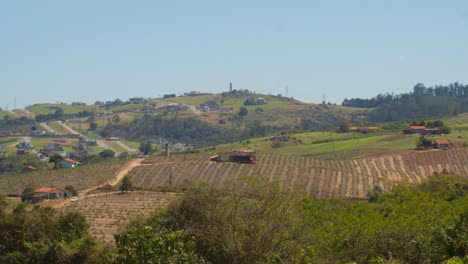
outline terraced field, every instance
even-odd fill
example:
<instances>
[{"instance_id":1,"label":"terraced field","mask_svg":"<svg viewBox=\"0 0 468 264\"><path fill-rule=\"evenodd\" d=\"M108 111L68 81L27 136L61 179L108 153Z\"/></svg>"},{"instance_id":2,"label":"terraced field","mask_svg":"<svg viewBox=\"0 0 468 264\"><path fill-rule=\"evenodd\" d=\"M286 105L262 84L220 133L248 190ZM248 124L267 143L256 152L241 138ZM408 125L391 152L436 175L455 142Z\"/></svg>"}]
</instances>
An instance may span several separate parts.
<instances>
[{"instance_id":1,"label":"terraced field","mask_svg":"<svg viewBox=\"0 0 468 264\"><path fill-rule=\"evenodd\" d=\"M148 215L156 209L166 207L169 202L178 195L174 193L148 192L135 192L122 195L116 193L96 195L80 200L75 203L69 203L59 209L62 210L68 210L81 212L85 215L90 225L90 231L95 237L106 241L107 242L114 243L113 235L119 231L125 228L132 218L142 215Z\"/></svg>"},{"instance_id":2,"label":"terraced field","mask_svg":"<svg viewBox=\"0 0 468 264\"><path fill-rule=\"evenodd\" d=\"M357 198L365 198L369 190L376 186L386 190L397 184L404 183L419 183L435 173L440 173L444 171L452 172L458 175L468 176L468 149L456 149L445 151L438 150L422 152L413 151L409 153L389 156L349 160L321 160L308 157L299 157L271 154L257 155L258 163L254 165L250 164L224 163L209 162L209 156L200 154L186 155L177 155L169 157L157 156L146 159L141 166L134 168L129 175L135 186L147 190L158 190L184 186L199 180L210 182L220 189L230 185L232 180L242 176L259 176L282 181L284 187L294 186L311 195L328 198L338 196Z\"/></svg>"},{"instance_id":3,"label":"terraced field","mask_svg":"<svg viewBox=\"0 0 468 264\"><path fill-rule=\"evenodd\" d=\"M63 188L68 185L73 185L78 190L84 190L104 183L113 177L116 172L125 165L125 161L115 160L116 161L103 162L92 164L85 164L75 168L54 170L41 170L36 172L17 174L6 174L0 175L0 194L21 194L25 187L30 186L37 188L48 186L53 186Z\"/></svg>"}]
</instances>

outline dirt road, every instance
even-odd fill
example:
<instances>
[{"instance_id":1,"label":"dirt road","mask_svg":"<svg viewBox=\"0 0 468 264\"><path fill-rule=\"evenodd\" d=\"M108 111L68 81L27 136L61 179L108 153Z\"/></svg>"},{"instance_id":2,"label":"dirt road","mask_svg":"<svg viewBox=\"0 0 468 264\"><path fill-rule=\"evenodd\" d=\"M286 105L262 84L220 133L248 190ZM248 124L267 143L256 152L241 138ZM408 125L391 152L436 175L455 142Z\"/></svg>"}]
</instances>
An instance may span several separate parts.
<instances>
[{"instance_id":1,"label":"dirt road","mask_svg":"<svg viewBox=\"0 0 468 264\"><path fill-rule=\"evenodd\" d=\"M57 134L61 134L59 133L51 127L45 122L39 124L45 129L43 130L45 130L50 133Z\"/></svg>"},{"instance_id":2,"label":"dirt road","mask_svg":"<svg viewBox=\"0 0 468 264\"><path fill-rule=\"evenodd\" d=\"M115 143L119 145L119 146L123 148L127 151L131 153L135 153L139 151L136 149L131 148L126 145L120 141L115 141Z\"/></svg>"},{"instance_id":3,"label":"dirt road","mask_svg":"<svg viewBox=\"0 0 468 264\"><path fill-rule=\"evenodd\" d=\"M131 160L127 163L119 170L115 173L113 178L100 185L96 186L83 190L80 191L78 195L79 200L78 201L85 199L87 197L91 197L95 195L92 195L86 194L89 192L97 189L104 186L108 185L115 186L121 181L124 176L128 174L132 169L143 164L140 163L145 159L137 158L139 159L133 159ZM57 203L51 204L48 205L57 208L62 207L67 204L70 203L70 199L64 199Z\"/></svg>"}]
</instances>

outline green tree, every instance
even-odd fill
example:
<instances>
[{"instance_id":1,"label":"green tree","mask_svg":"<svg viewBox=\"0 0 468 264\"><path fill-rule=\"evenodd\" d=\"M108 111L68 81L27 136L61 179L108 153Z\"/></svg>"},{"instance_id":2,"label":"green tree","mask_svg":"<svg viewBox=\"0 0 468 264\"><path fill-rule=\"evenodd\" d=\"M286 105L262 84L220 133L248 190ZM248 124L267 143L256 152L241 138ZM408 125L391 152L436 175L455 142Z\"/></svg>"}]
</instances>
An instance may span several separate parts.
<instances>
[{"instance_id":1,"label":"green tree","mask_svg":"<svg viewBox=\"0 0 468 264\"><path fill-rule=\"evenodd\" d=\"M54 118L57 119L63 119L64 115L64 111L63 109L59 107L59 108L56 109L54 113Z\"/></svg>"},{"instance_id":2,"label":"green tree","mask_svg":"<svg viewBox=\"0 0 468 264\"><path fill-rule=\"evenodd\" d=\"M350 120L344 119L343 119L340 124L339 128L337 129L341 132L349 132L350 130L351 125L349 121Z\"/></svg>"},{"instance_id":3,"label":"green tree","mask_svg":"<svg viewBox=\"0 0 468 264\"><path fill-rule=\"evenodd\" d=\"M245 107L241 107L238 114L240 116L247 116L248 114L248 109Z\"/></svg>"},{"instance_id":4,"label":"green tree","mask_svg":"<svg viewBox=\"0 0 468 264\"><path fill-rule=\"evenodd\" d=\"M177 263L186 264L206 263L194 251L195 241L189 236L180 231L171 232L154 228L149 225L134 225L123 233L115 235L115 240L117 245L119 257L117 262L122 263L136 264L143 263Z\"/></svg>"},{"instance_id":5,"label":"green tree","mask_svg":"<svg viewBox=\"0 0 468 264\"><path fill-rule=\"evenodd\" d=\"M98 124L94 122L91 122L89 126L89 130L93 131L97 130L98 126Z\"/></svg>"},{"instance_id":6,"label":"green tree","mask_svg":"<svg viewBox=\"0 0 468 264\"><path fill-rule=\"evenodd\" d=\"M426 149L432 148L432 141L423 136L420 136L418 141L416 145L417 145L417 148Z\"/></svg>"},{"instance_id":7,"label":"green tree","mask_svg":"<svg viewBox=\"0 0 468 264\"><path fill-rule=\"evenodd\" d=\"M54 165L54 169L58 169L58 165L60 162L64 160L64 159L61 155L57 154L54 154L53 156L49 158L49 163L53 163Z\"/></svg>"},{"instance_id":8,"label":"green tree","mask_svg":"<svg viewBox=\"0 0 468 264\"><path fill-rule=\"evenodd\" d=\"M141 142L139 148L140 152L144 154L144 155L148 155L148 154L153 152L153 145L149 142Z\"/></svg>"},{"instance_id":9,"label":"green tree","mask_svg":"<svg viewBox=\"0 0 468 264\"><path fill-rule=\"evenodd\" d=\"M133 184L131 180L128 176L125 176L122 180L120 187L121 193L127 193L129 191L133 190Z\"/></svg>"},{"instance_id":10,"label":"green tree","mask_svg":"<svg viewBox=\"0 0 468 264\"><path fill-rule=\"evenodd\" d=\"M115 152L111 150L107 149L102 151L99 154L99 156L103 159L107 159L116 157L115 156Z\"/></svg>"},{"instance_id":11,"label":"green tree","mask_svg":"<svg viewBox=\"0 0 468 264\"><path fill-rule=\"evenodd\" d=\"M34 195L35 194L34 189L32 186L28 186L23 190L21 198L22 202L32 201Z\"/></svg>"},{"instance_id":12,"label":"green tree","mask_svg":"<svg viewBox=\"0 0 468 264\"><path fill-rule=\"evenodd\" d=\"M119 115L117 115L117 114L112 117L112 122L116 124L120 123L121 119Z\"/></svg>"},{"instance_id":13,"label":"green tree","mask_svg":"<svg viewBox=\"0 0 468 264\"><path fill-rule=\"evenodd\" d=\"M67 185L64 189L68 192L70 196L77 196L78 192L74 187L75 186L69 185Z\"/></svg>"}]
</instances>

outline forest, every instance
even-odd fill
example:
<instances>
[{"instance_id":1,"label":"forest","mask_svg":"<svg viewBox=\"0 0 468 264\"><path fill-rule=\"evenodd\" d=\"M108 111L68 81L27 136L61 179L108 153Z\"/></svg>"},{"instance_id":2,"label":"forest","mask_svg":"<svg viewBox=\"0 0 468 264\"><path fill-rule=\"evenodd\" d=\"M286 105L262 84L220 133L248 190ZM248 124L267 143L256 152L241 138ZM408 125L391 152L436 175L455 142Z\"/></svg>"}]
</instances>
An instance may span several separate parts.
<instances>
[{"instance_id":1,"label":"forest","mask_svg":"<svg viewBox=\"0 0 468 264\"><path fill-rule=\"evenodd\" d=\"M364 99L358 98L346 99L342 102L342 106L352 107L371 108L369 115L368 122L383 122L407 120L431 117L437 117L448 116L468 112L468 85L463 85L456 82L445 86L443 85L437 85L433 87L425 87L424 84L419 83L414 86L412 92L397 95L389 94L380 94L370 99Z\"/></svg>"},{"instance_id":2,"label":"forest","mask_svg":"<svg viewBox=\"0 0 468 264\"><path fill-rule=\"evenodd\" d=\"M435 176L422 184L410 186L397 186L385 194L377 187L370 191L367 200L355 200L342 198L324 199L314 198L296 190L281 187L281 182L270 182L261 178L246 178L234 181L230 188L222 191L202 182L196 183L169 205L167 209L155 211L150 217L138 217L123 231L115 235L116 247L107 246L89 236L89 228L83 216L76 212L60 213L51 208L21 204L13 205L0 196L0 263L9 263L122 263L466 263L468 251L468 179L454 176Z\"/></svg>"}]
</instances>

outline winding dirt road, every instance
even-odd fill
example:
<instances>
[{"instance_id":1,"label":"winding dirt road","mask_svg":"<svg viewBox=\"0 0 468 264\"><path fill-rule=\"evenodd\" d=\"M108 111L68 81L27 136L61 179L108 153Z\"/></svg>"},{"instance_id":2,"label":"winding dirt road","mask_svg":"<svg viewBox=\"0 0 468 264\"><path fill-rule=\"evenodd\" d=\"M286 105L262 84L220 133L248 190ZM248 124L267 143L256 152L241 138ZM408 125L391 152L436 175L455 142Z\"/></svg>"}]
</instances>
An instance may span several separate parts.
<instances>
[{"instance_id":1,"label":"winding dirt road","mask_svg":"<svg viewBox=\"0 0 468 264\"><path fill-rule=\"evenodd\" d=\"M115 173L113 178L100 185L96 186L83 190L79 191L78 197L79 201L87 197L91 197L99 195L100 194L86 194L89 192L105 186L108 185L115 186L121 181L123 177L129 173L135 167L144 165L146 164L142 164L143 159L139 158L137 159L133 159L128 162L120 169ZM64 199L57 203L48 205L57 208L62 207L71 202L70 201L69 199Z\"/></svg>"}]
</instances>

